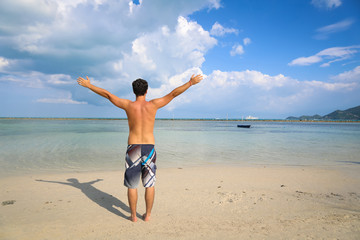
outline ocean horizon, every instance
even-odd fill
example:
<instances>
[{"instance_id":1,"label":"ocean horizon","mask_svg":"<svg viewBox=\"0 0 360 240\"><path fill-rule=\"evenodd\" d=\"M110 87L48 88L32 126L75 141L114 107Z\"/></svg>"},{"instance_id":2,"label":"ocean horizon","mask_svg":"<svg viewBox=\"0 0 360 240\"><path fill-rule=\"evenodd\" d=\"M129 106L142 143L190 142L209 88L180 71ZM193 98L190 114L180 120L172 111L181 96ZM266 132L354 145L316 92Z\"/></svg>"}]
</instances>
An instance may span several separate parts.
<instances>
[{"instance_id":1,"label":"ocean horizon","mask_svg":"<svg viewBox=\"0 0 360 240\"><path fill-rule=\"evenodd\" d=\"M271 119L263 118L265 119L260 118L252 119L254 118L249 119L239 118L156 118L156 120L163 120L186 121L233 121L256 122L268 121L283 122L349 122L360 123L360 120L342 119L325 119L327 120L321 119L306 120L280 119ZM0 117L0 120L17 120L15 119L22 120L127 120L127 118L114 118L106 117L108 118L90 117L86 118L84 117Z\"/></svg>"}]
</instances>

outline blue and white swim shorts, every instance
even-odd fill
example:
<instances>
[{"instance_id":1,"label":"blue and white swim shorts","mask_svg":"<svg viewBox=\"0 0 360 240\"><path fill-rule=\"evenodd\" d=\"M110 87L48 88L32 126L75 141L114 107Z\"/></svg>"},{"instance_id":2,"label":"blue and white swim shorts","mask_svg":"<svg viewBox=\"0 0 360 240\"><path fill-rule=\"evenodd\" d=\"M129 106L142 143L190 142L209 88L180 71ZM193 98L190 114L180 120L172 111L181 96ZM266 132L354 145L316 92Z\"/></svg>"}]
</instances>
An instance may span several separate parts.
<instances>
[{"instance_id":1,"label":"blue and white swim shorts","mask_svg":"<svg viewBox=\"0 0 360 240\"><path fill-rule=\"evenodd\" d=\"M139 183L140 177L141 175L142 182L144 187L152 187L155 185L156 177L156 168L157 168L155 164L156 160L156 153L154 145L148 144L135 144L129 145L126 152L125 165L126 168L124 176L124 185L129 188L137 188Z\"/></svg>"}]
</instances>

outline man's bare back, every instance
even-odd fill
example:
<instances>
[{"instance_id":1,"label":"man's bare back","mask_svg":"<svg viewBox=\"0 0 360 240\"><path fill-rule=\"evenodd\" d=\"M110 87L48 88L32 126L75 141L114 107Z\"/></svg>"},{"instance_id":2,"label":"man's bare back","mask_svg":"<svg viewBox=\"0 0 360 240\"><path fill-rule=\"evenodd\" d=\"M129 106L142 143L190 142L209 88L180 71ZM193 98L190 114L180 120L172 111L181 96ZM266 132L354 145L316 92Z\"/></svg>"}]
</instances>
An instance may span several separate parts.
<instances>
[{"instance_id":1,"label":"man's bare back","mask_svg":"<svg viewBox=\"0 0 360 240\"><path fill-rule=\"evenodd\" d=\"M157 109L155 105L151 102L146 101L144 97L137 97L136 101L129 103L129 107L125 110L128 118L129 130L128 144L155 144L155 140L153 132L154 129L155 117Z\"/></svg>"}]
</instances>

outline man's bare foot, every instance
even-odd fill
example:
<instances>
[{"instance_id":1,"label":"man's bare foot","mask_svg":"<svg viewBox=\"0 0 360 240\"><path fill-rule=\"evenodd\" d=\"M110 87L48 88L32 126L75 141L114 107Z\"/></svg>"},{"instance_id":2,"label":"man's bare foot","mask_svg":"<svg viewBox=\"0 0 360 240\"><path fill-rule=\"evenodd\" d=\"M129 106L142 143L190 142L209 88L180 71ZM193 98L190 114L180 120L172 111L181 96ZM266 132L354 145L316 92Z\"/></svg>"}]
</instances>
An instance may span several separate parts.
<instances>
[{"instance_id":1,"label":"man's bare foot","mask_svg":"<svg viewBox=\"0 0 360 240\"><path fill-rule=\"evenodd\" d=\"M137 222L137 217L135 216L131 216L130 215L129 220L133 222Z\"/></svg>"},{"instance_id":2,"label":"man's bare foot","mask_svg":"<svg viewBox=\"0 0 360 240\"><path fill-rule=\"evenodd\" d=\"M146 222L150 220L150 215L144 214L143 215L143 220Z\"/></svg>"}]
</instances>

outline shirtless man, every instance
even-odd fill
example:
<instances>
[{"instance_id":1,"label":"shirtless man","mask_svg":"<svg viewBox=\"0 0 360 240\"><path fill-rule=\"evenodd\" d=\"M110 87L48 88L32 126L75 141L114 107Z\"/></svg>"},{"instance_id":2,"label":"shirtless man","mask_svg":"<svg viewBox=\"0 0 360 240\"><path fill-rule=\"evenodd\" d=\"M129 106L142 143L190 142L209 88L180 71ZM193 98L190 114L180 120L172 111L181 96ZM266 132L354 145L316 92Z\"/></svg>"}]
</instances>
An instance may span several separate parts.
<instances>
[{"instance_id":1,"label":"shirtless man","mask_svg":"<svg viewBox=\"0 0 360 240\"><path fill-rule=\"evenodd\" d=\"M146 101L146 97L148 86L147 82L142 79L135 80L132 84L134 93L137 100L133 101L126 99L122 99L112 94L106 90L92 85L88 77L85 78L79 77L77 81L79 85L88 88L97 94L106 98L116 106L124 110L127 115L129 128L128 145L126 156L126 167L124 179L124 184L128 189L128 197L131 213L130 221L137 222L136 209L138 195L137 188L141 174L143 186L145 187L145 194L146 212L143 216L144 221L149 221L154 200L155 192L154 184L156 180L155 176L156 170L156 152L154 148L155 142L153 131L154 129L155 118L157 110L165 106L169 103L176 97L184 92L193 85L198 84L203 78L203 75L193 75L188 82L178 87L165 96L160 98L154 99L150 101Z\"/></svg>"}]
</instances>

